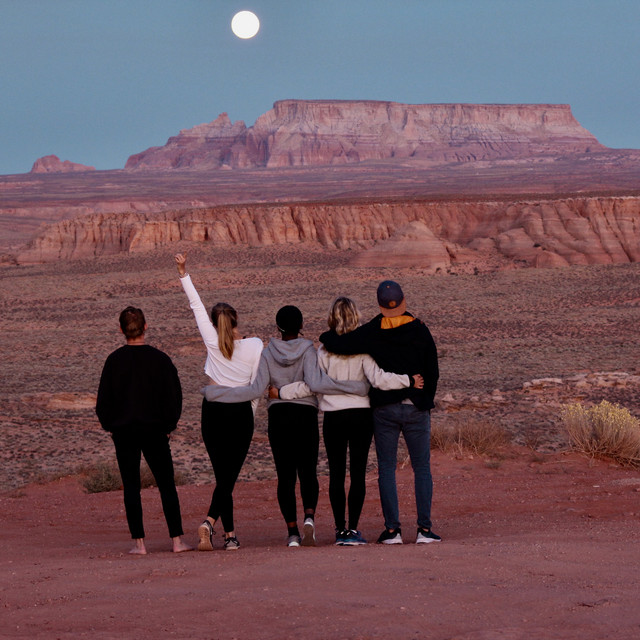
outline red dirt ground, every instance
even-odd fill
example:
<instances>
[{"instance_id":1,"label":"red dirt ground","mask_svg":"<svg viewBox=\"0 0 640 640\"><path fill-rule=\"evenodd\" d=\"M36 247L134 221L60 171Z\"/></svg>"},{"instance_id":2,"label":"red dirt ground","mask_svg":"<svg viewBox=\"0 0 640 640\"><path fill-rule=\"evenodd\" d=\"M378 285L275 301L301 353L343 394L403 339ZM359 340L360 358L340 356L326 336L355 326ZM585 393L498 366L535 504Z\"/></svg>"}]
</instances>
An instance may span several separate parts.
<instances>
[{"instance_id":1,"label":"red dirt ground","mask_svg":"<svg viewBox=\"0 0 640 640\"><path fill-rule=\"evenodd\" d=\"M333 547L326 477L321 477L321 499L318 512L318 548L289 549L284 546L285 529L276 505L274 480L243 482L236 487L236 522L242 548L237 552L171 554L156 489L143 492L149 556L130 556L121 492L86 495L74 476L43 485L31 485L0 496L0 511L3 523L1 564L2 638L355 638L417 638L487 640L616 638L620 640L640 638L638 525L640 520L640 478L637 473L571 454L538 455L524 449L491 468L479 458L458 459L434 452L434 529L443 536L443 543L415 546L411 469L401 469L398 475L405 543L402 547L371 544L360 548ZM195 530L209 501L211 486L179 487L187 541L196 544ZM375 476L370 475L361 527L365 536L374 541L382 527Z\"/></svg>"}]
</instances>

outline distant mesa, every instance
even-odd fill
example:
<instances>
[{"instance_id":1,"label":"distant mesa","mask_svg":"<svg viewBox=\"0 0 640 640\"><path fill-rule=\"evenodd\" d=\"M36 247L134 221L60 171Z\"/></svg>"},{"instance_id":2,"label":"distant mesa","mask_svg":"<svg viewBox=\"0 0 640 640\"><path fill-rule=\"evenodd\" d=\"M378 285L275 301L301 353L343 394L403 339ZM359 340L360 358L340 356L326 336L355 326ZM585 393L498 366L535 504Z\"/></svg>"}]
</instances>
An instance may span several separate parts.
<instances>
[{"instance_id":1,"label":"distant mesa","mask_svg":"<svg viewBox=\"0 0 640 640\"><path fill-rule=\"evenodd\" d=\"M38 174L47 173L63 173L78 172L95 171L95 167L72 162L67 160L62 161L55 155L47 155L36 160L34 163L30 173Z\"/></svg>"},{"instance_id":2,"label":"distant mesa","mask_svg":"<svg viewBox=\"0 0 640 640\"><path fill-rule=\"evenodd\" d=\"M353 164L391 159L400 161L439 165L453 163L529 158L537 156L562 156L607 151L590 132L583 128L573 116L569 105L539 104L432 104L413 105L379 101L283 100L275 103L272 109L258 118L253 126L247 127L243 121L232 122L226 112L210 123L183 130L161 147L153 147L129 157L125 169L132 170L271 168Z\"/></svg>"}]
</instances>

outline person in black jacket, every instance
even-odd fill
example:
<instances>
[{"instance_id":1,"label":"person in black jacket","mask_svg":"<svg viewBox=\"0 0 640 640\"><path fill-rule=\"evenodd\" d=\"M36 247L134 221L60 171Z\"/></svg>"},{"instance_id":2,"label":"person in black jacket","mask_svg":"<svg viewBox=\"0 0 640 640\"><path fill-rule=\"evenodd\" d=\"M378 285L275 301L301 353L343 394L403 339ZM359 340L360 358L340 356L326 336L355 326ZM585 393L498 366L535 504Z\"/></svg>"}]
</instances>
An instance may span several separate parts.
<instances>
[{"instance_id":1,"label":"person in black jacket","mask_svg":"<svg viewBox=\"0 0 640 640\"><path fill-rule=\"evenodd\" d=\"M432 531L431 512L433 484L430 466L430 411L434 406L434 400L439 374L436 346L429 330L425 324L406 310L406 302L400 285L392 281L384 281L378 287L377 298L381 313L366 324L350 332L339 335L333 331L324 332L319 338L328 351L338 354L351 355L362 353L370 354L383 370L400 374L421 374L424 379L424 388L412 387L385 391L372 387L369 392L374 422L374 437L378 462L378 482L383 513L386 527L378 539L381 544L402 544L396 481L397 451L400 432L404 436L414 473L418 528L416 542L420 544L441 541L440 537Z\"/></svg>"},{"instance_id":2,"label":"person in black jacket","mask_svg":"<svg viewBox=\"0 0 640 640\"><path fill-rule=\"evenodd\" d=\"M103 368L97 396L96 413L103 428L111 433L123 484L126 516L134 546L129 553L146 554L142 513L140 469L141 454L145 457L159 489L164 513L175 553L192 549L182 541L183 530L178 496L175 484L173 464L169 442L171 432L176 428L182 409L182 393L177 371L170 358L160 350L145 344L145 333L147 326L142 310L128 306L119 316L120 328L126 339L126 344L109 355Z\"/></svg>"}]
</instances>

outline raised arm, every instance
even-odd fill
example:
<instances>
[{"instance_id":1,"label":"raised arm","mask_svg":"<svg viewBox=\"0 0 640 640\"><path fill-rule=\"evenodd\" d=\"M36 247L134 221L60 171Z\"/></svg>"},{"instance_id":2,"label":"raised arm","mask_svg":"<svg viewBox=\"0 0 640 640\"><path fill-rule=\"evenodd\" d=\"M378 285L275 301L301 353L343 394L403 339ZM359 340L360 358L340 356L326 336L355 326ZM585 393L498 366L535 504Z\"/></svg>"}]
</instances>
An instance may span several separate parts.
<instances>
[{"instance_id":1,"label":"raised arm","mask_svg":"<svg viewBox=\"0 0 640 640\"><path fill-rule=\"evenodd\" d=\"M189 275L186 270L186 254L175 254L175 259L180 281L187 296L199 330L202 337L207 347L218 348L218 335L216 330L212 323L208 313Z\"/></svg>"},{"instance_id":2,"label":"raised arm","mask_svg":"<svg viewBox=\"0 0 640 640\"><path fill-rule=\"evenodd\" d=\"M319 366L315 349L308 349L304 355L304 380L313 392L332 395L346 394L351 394L363 396L367 395L369 390L369 384L365 381L337 381L328 376Z\"/></svg>"},{"instance_id":3,"label":"raised arm","mask_svg":"<svg viewBox=\"0 0 640 640\"><path fill-rule=\"evenodd\" d=\"M220 385L209 385L204 387L201 391L208 401L212 402L233 403L248 401L261 397L268 385L270 378L268 364L262 356L260 362L256 376L251 384L243 387L228 387Z\"/></svg>"}]
</instances>

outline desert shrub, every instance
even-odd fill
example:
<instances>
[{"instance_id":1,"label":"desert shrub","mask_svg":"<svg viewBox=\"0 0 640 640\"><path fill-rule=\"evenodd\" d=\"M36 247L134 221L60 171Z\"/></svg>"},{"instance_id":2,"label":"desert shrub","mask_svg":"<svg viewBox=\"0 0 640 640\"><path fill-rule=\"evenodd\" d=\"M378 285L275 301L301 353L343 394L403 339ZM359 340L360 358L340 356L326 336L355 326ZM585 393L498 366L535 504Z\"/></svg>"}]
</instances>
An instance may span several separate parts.
<instances>
[{"instance_id":1,"label":"desert shrub","mask_svg":"<svg viewBox=\"0 0 640 640\"><path fill-rule=\"evenodd\" d=\"M83 468L80 472L83 476L82 485L88 493L97 493L113 491L122 489L122 482L118 467L113 463L103 462ZM140 468L141 488L155 487L157 484L153 475L147 464L143 461ZM182 485L186 483L185 477L180 471L176 470L174 476L176 485Z\"/></svg>"},{"instance_id":2,"label":"desert shrub","mask_svg":"<svg viewBox=\"0 0 640 640\"><path fill-rule=\"evenodd\" d=\"M564 406L561 411L561 419L568 434L572 448L593 457L613 459L620 464L626 466L640 466L640 421L636 418L625 408L604 400L600 404L590 407L585 407L579 404L573 404Z\"/></svg>"},{"instance_id":3,"label":"desert shrub","mask_svg":"<svg viewBox=\"0 0 640 640\"><path fill-rule=\"evenodd\" d=\"M82 485L88 493L98 493L118 490L122 488L122 484L119 470L115 464L106 462L100 462L85 468L82 471L83 478Z\"/></svg>"},{"instance_id":4,"label":"desert shrub","mask_svg":"<svg viewBox=\"0 0 640 640\"><path fill-rule=\"evenodd\" d=\"M432 425L431 438L431 444L432 448L447 452L452 451L462 452L469 451L477 455L489 455L495 453L510 442L510 437L507 431L500 425L491 420L471 416L462 417L450 422Z\"/></svg>"}]
</instances>

